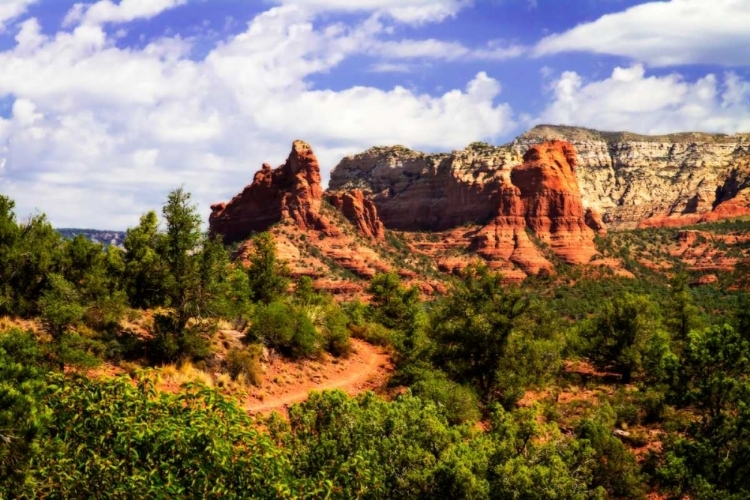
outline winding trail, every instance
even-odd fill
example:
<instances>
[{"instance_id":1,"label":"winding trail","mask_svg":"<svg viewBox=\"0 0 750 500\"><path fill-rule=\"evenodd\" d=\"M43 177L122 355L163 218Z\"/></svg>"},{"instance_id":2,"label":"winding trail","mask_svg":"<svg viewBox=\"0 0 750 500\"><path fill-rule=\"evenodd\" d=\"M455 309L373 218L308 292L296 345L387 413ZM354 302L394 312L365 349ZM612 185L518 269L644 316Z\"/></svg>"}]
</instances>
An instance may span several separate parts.
<instances>
[{"instance_id":1,"label":"winding trail","mask_svg":"<svg viewBox=\"0 0 750 500\"><path fill-rule=\"evenodd\" d=\"M382 349L357 339L352 339L354 351L349 358L336 363L329 363L322 365L322 370L311 377L293 384L280 394L274 394L264 395L262 400L256 396L247 397L244 407L250 413L268 414L274 411L284 412L291 405L306 400L310 391L343 390L352 396L383 385L392 369L390 358ZM263 384L263 389L274 391L274 386L267 384ZM284 374L285 367L275 367L279 374Z\"/></svg>"}]
</instances>

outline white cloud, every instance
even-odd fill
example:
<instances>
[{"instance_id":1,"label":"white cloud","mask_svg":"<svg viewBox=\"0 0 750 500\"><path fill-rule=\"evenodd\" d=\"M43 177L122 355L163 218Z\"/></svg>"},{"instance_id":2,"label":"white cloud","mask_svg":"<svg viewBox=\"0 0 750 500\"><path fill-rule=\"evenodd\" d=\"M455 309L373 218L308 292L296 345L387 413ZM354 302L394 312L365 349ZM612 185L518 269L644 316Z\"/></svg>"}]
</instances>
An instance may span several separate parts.
<instances>
[{"instance_id":1,"label":"white cloud","mask_svg":"<svg viewBox=\"0 0 750 500\"><path fill-rule=\"evenodd\" d=\"M37 2L39 0L0 0L0 33L4 32L6 28L6 23L17 18L26 12L29 6Z\"/></svg>"},{"instance_id":2,"label":"white cloud","mask_svg":"<svg viewBox=\"0 0 750 500\"><path fill-rule=\"evenodd\" d=\"M510 107L497 103L501 84L483 72L477 75L463 88L430 95L398 86L387 91L365 86L336 91L310 88L309 77L330 71L347 58L360 53L364 44L385 28L372 17L357 25L319 24L295 7L282 6L271 9L252 20L244 32L219 44L201 61L188 59L190 44L177 37L159 39L141 49L118 48L99 25L84 22L71 31L43 38L34 20L26 21L16 47L0 54L0 98L11 96L15 101L11 117L0 120L0 191L16 198L21 215L40 208L59 226L89 226L118 229L133 225L142 211L159 207L169 189L183 184L195 195L206 216L209 203L230 198L244 186L263 162L281 163L295 138L311 141L327 174L343 155L357 152L376 144L402 143L415 148L435 149L458 148L478 139L492 140L514 127Z\"/></svg>"},{"instance_id":3,"label":"white cloud","mask_svg":"<svg viewBox=\"0 0 750 500\"><path fill-rule=\"evenodd\" d=\"M411 71L411 67L407 64L399 63L394 63L382 62L373 64L369 69L370 72L377 73L407 73Z\"/></svg>"},{"instance_id":4,"label":"white cloud","mask_svg":"<svg viewBox=\"0 0 750 500\"><path fill-rule=\"evenodd\" d=\"M275 3L305 8L315 12L337 11L350 12L372 12L378 15L386 15L401 23L418 24L441 21L449 17L453 17L462 9L472 4L473 0L273 0Z\"/></svg>"},{"instance_id":5,"label":"white cloud","mask_svg":"<svg viewBox=\"0 0 750 500\"><path fill-rule=\"evenodd\" d=\"M587 82L576 72L564 72L552 85L553 100L545 111L533 122L554 123L585 126L606 130L623 130L647 134L667 133L679 131L698 131L732 133L750 131L750 82L743 80L735 73L729 72L719 77L709 74L691 83L677 73L661 76L647 76L643 65L634 65L627 68L616 68L608 79Z\"/></svg>"},{"instance_id":6,"label":"white cloud","mask_svg":"<svg viewBox=\"0 0 750 500\"><path fill-rule=\"evenodd\" d=\"M580 51L623 56L655 66L666 66L690 64L717 64L729 66L750 66L750 3L746 0L672 0L665 2L651 2L635 6L619 13L605 15L598 20L580 25L566 32L549 36L540 41L534 50L537 55L547 55L570 51Z\"/></svg>"},{"instance_id":7,"label":"white cloud","mask_svg":"<svg viewBox=\"0 0 750 500\"><path fill-rule=\"evenodd\" d=\"M92 5L77 3L68 13L64 21L64 25L72 25L77 23L99 25L105 23L124 23L139 19L148 19L156 16L165 11L185 4L188 0L121 0L118 4L110 0L101 0Z\"/></svg>"},{"instance_id":8,"label":"white cloud","mask_svg":"<svg viewBox=\"0 0 750 500\"><path fill-rule=\"evenodd\" d=\"M466 60L503 60L521 56L527 50L523 47L514 45L503 46L496 43L488 44L485 48L472 49L458 42L450 42L433 39L414 40L408 39L394 41L373 41L368 53L388 59L425 59L449 61Z\"/></svg>"}]
</instances>

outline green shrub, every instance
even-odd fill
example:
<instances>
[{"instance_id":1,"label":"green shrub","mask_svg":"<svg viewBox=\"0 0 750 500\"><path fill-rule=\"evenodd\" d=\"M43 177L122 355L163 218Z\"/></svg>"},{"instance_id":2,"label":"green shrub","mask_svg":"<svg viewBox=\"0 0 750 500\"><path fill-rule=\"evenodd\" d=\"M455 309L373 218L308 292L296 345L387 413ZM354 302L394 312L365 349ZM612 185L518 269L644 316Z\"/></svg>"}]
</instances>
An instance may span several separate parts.
<instances>
[{"instance_id":1,"label":"green shrub","mask_svg":"<svg viewBox=\"0 0 750 500\"><path fill-rule=\"evenodd\" d=\"M367 322L360 325L356 325L352 324L348 326L352 336L374 345L385 347L393 345L393 332L379 323L371 322Z\"/></svg>"},{"instance_id":2,"label":"green shrub","mask_svg":"<svg viewBox=\"0 0 750 500\"><path fill-rule=\"evenodd\" d=\"M262 379L262 370L260 362L262 351L262 346L256 344L252 344L243 349L235 348L228 351L226 358L227 371L234 380L243 377L249 382L256 386L260 386Z\"/></svg>"},{"instance_id":3,"label":"green shrub","mask_svg":"<svg viewBox=\"0 0 750 500\"><path fill-rule=\"evenodd\" d=\"M444 414L449 423L453 424L472 423L476 422L481 416L478 407L479 401L475 392L470 388L449 380L445 374L437 370L429 370L420 373L421 379L411 386L413 393L421 399L434 402Z\"/></svg>"},{"instance_id":4,"label":"green shrub","mask_svg":"<svg viewBox=\"0 0 750 500\"><path fill-rule=\"evenodd\" d=\"M245 338L247 342L257 342L278 350L284 354L294 358L315 357L319 355L322 349L322 340L312 322L304 312L282 302L273 302L267 305L260 306L256 309L252 326Z\"/></svg>"},{"instance_id":5,"label":"green shrub","mask_svg":"<svg viewBox=\"0 0 750 500\"><path fill-rule=\"evenodd\" d=\"M324 315L321 326L322 333L325 344L325 350L337 357L346 357L351 353L352 349L349 330L347 328L347 317L336 304L333 304L324 311Z\"/></svg>"}]
</instances>

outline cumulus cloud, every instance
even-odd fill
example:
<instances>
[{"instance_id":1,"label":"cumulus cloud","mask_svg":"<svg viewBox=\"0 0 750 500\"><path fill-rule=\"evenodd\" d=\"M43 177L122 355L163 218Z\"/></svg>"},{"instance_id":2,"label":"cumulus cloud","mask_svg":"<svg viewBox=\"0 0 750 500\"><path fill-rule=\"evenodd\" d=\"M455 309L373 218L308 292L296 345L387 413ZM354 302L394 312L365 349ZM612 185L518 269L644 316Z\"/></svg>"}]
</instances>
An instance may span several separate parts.
<instances>
[{"instance_id":1,"label":"cumulus cloud","mask_svg":"<svg viewBox=\"0 0 750 500\"><path fill-rule=\"evenodd\" d=\"M327 11L354 12L370 12L380 15L388 16L398 21L407 23L418 24L440 21L456 15L462 9L472 4L472 0L325 0L274 0L275 3L305 8L316 12Z\"/></svg>"},{"instance_id":2,"label":"cumulus cloud","mask_svg":"<svg viewBox=\"0 0 750 500\"><path fill-rule=\"evenodd\" d=\"M29 6L37 2L39 0L0 0L0 34L6 30L6 23L15 19L25 13Z\"/></svg>"},{"instance_id":3,"label":"cumulus cloud","mask_svg":"<svg viewBox=\"0 0 750 500\"><path fill-rule=\"evenodd\" d=\"M588 81L575 72L564 72L551 86L552 102L534 122L555 123L584 126L607 130L622 130L648 134L669 133L679 131L699 131L728 133L747 132L750 128L750 83L731 71L719 76L710 73L692 83L676 72L665 76L647 76L644 66L637 64L627 68L617 67L607 79Z\"/></svg>"},{"instance_id":4,"label":"cumulus cloud","mask_svg":"<svg viewBox=\"0 0 750 500\"><path fill-rule=\"evenodd\" d=\"M690 64L717 64L729 66L750 66L750 2L742 0L671 0L666 2L650 2L632 7L622 12L606 15L592 22L582 24L566 32L549 36L540 41L535 48L536 55L545 55L571 51L577 51L624 56L654 66L666 66Z\"/></svg>"},{"instance_id":5,"label":"cumulus cloud","mask_svg":"<svg viewBox=\"0 0 750 500\"><path fill-rule=\"evenodd\" d=\"M13 98L12 114L0 121L0 191L18 200L20 214L40 208L59 226L89 226L118 229L133 225L142 211L159 207L169 190L182 184L193 193L206 215L208 204L231 197L248 181L263 162L281 163L288 153L292 140L299 138L311 141L327 175L342 156L379 144L399 143L422 149L460 148L477 139L491 140L510 131L514 125L509 106L498 102L501 84L485 73L479 73L464 86L435 96L398 86L386 90L369 87L355 87L337 91L312 88L309 77L329 71L362 49L384 27L373 17L354 25L318 24L297 7L281 5L254 17L244 32L220 43L202 60L189 59L190 43L177 37L161 38L142 48L120 48L101 26L105 16L88 23L83 17L73 29L44 37L36 20L26 20L18 32L16 47L0 54L0 98Z\"/></svg>"},{"instance_id":6,"label":"cumulus cloud","mask_svg":"<svg viewBox=\"0 0 750 500\"><path fill-rule=\"evenodd\" d=\"M545 55L571 51L580 51L623 56L655 66L668 66L688 64L719 64L727 66L745 66L750 64L750 53L747 49L750 44L750 3L745 0L673 0L666 2L650 2L632 7L622 12L606 15L593 22L582 24L566 32L549 36L540 41L535 48L536 55Z\"/></svg>"},{"instance_id":7,"label":"cumulus cloud","mask_svg":"<svg viewBox=\"0 0 750 500\"><path fill-rule=\"evenodd\" d=\"M188 0L121 0L120 3L115 3L110 0L101 0L91 5L77 3L68 13L64 21L64 25L71 25L79 23L88 24L119 23L124 23L139 19L148 19L156 16L165 11L185 4Z\"/></svg>"},{"instance_id":8,"label":"cumulus cloud","mask_svg":"<svg viewBox=\"0 0 750 500\"><path fill-rule=\"evenodd\" d=\"M522 56L526 51L525 47L514 45L501 45L496 42L481 48L470 48L458 42L445 41L434 39L413 40L409 39L392 41L374 41L369 49L369 53L388 59L425 59L449 61L468 60L478 61L503 60Z\"/></svg>"}]
</instances>

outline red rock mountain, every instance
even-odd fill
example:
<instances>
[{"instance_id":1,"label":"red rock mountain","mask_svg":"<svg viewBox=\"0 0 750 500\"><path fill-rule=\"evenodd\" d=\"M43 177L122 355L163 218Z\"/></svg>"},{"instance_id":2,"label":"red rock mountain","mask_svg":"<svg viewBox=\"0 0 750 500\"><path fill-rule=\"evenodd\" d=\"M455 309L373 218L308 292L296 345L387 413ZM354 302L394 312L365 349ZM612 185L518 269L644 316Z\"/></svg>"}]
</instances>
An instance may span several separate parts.
<instances>
[{"instance_id":1,"label":"red rock mountain","mask_svg":"<svg viewBox=\"0 0 750 500\"><path fill-rule=\"evenodd\" d=\"M570 142L552 141L531 147L523 157L524 163L513 168L509 176L504 177L499 191L496 217L477 233L471 248L487 260L499 259L511 261L528 273L536 274L543 269L551 269L552 265L532 242L528 230L532 232L534 237L549 245L553 253L570 264L587 264L597 252L593 243L594 231L587 224L580 191L575 174L576 152ZM590 216L591 221L600 232L604 227Z\"/></svg>"},{"instance_id":2,"label":"red rock mountain","mask_svg":"<svg viewBox=\"0 0 750 500\"><path fill-rule=\"evenodd\" d=\"M334 265L361 277L370 277L379 271L396 269L402 276L417 279L430 267L453 273L478 257L513 280L553 269L550 252L570 264L587 264L597 252L593 243L594 233L607 231L596 211L584 209L576 176L576 152L571 144L563 141L550 141L531 147L522 158L507 149L475 143L464 151L440 156L426 164L424 154L409 155L407 150L397 149L402 158L395 164L390 163L392 151L374 149L357 158L349 158L349 173L367 168L381 169L380 175L389 179L376 194L358 188L351 182L325 194L322 189L318 162L308 143L296 141L286 162L275 170L266 164L255 176L253 182L227 204L214 204L210 222L211 233L223 235L226 242L243 241L252 233L273 227L281 255L291 263L295 273L325 279ZM386 229L395 231L401 245L385 240ZM326 288L351 290L351 287L328 283ZM332 175L332 185L342 178L337 168ZM377 177L362 173L367 182L377 181ZM419 236L430 232L434 234L426 239Z\"/></svg>"},{"instance_id":3,"label":"red rock mountain","mask_svg":"<svg viewBox=\"0 0 750 500\"><path fill-rule=\"evenodd\" d=\"M263 165L261 170L255 174L253 182L227 204L223 203L213 205L209 221L211 233L223 235L226 242L231 243L244 240L253 232L265 231L272 225L286 219L292 219L301 229L313 229L333 234L335 230L327 219L320 215L323 189L322 190L319 164L309 144L303 141L295 141L287 161L275 170L268 164Z\"/></svg>"},{"instance_id":4,"label":"red rock mountain","mask_svg":"<svg viewBox=\"0 0 750 500\"><path fill-rule=\"evenodd\" d=\"M356 226L360 234L372 239L381 240L385 238L385 227L379 218L377 209L374 203L359 189L355 189L349 192L335 192L327 194L326 198L329 203L342 212L349 221Z\"/></svg>"}]
</instances>

